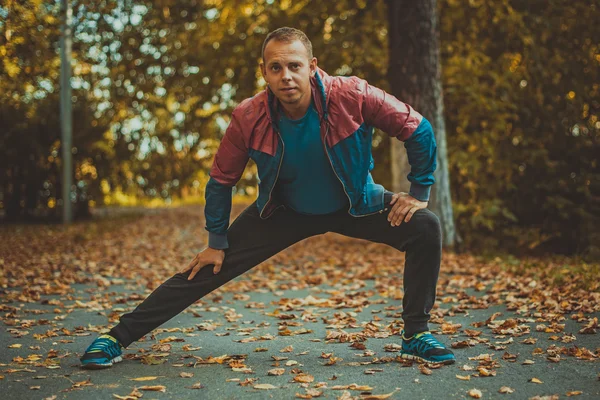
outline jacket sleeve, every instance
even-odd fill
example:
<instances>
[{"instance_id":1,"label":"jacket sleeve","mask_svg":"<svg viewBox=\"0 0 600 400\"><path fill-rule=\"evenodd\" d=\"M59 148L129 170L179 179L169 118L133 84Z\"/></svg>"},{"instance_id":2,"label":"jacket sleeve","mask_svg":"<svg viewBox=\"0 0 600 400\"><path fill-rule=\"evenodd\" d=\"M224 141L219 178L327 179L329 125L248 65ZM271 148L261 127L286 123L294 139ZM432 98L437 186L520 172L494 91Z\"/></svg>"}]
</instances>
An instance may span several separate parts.
<instances>
[{"instance_id":1,"label":"jacket sleeve","mask_svg":"<svg viewBox=\"0 0 600 400\"><path fill-rule=\"evenodd\" d=\"M206 229L209 233L209 239L208 246L217 249L225 249L229 247L227 239L227 232L229 225L232 201L232 189L239 180L249 159L247 144L244 139L242 131L243 122L241 113L236 108L232 114L232 119L220 144L214 159L210 173L210 177L205 190L205 211Z\"/></svg>"},{"instance_id":2,"label":"jacket sleeve","mask_svg":"<svg viewBox=\"0 0 600 400\"><path fill-rule=\"evenodd\" d=\"M429 121L407 104L402 102L392 95L363 81L361 89L364 93L364 98L362 106L362 112L365 122L404 142L411 170L407 177L411 184L409 194L420 201L429 201L431 187L435 181L433 174L437 166L436 161L437 147L433 130Z\"/></svg>"}]
</instances>

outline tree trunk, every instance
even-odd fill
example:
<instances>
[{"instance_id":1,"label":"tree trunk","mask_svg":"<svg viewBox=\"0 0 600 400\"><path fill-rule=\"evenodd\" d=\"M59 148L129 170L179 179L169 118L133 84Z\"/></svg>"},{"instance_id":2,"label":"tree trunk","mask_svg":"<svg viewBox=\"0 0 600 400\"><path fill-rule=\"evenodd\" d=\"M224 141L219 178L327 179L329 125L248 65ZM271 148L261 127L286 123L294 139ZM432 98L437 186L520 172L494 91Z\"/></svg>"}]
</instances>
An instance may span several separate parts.
<instances>
[{"instance_id":1,"label":"tree trunk","mask_svg":"<svg viewBox=\"0 0 600 400\"><path fill-rule=\"evenodd\" d=\"M387 0L389 21L389 65L388 76L393 94L401 100L409 104L430 121L435 133L437 145L437 169L435 173L436 183L433 187L429 207L441 220L444 246L454 246L458 237L455 230L451 199L447 157L445 125L443 117L443 105L439 40L439 31L437 7L437 0ZM410 171L406 156L401 142L393 139L391 155L393 190L398 191L393 187L404 182L408 185L406 177ZM398 156L404 154L403 158Z\"/></svg>"}]
</instances>

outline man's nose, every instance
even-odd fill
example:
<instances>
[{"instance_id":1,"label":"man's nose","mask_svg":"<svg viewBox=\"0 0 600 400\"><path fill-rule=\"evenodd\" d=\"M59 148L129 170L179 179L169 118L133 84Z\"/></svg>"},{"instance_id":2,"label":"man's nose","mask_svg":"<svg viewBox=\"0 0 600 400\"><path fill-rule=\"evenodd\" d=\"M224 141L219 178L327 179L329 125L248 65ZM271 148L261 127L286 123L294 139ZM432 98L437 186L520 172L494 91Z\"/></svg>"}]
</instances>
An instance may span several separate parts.
<instances>
[{"instance_id":1,"label":"man's nose","mask_svg":"<svg viewBox=\"0 0 600 400\"><path fill-rule=\"evenodd\" d=\"M288 68L284 68L283 71L282 80L287 81L291 80L291 76L290 72Z\"/></svg>"}]
</instances>

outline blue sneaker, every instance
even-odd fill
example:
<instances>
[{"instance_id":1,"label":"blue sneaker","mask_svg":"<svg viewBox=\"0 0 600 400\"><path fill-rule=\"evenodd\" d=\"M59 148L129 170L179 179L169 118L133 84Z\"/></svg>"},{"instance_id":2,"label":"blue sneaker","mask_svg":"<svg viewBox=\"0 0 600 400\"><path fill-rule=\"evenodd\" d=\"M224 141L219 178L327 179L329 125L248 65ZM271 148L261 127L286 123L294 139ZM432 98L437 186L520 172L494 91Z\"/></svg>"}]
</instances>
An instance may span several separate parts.
<instances>
[{"instance_id":1,"label":"blue sneaker","mask_svg":"<svg viewBox=\"0 0 600 400\"><path fill-rule=\"evenodd\" d=\"M87 349L84 354L80 359L82 367L86 369L98 369L109 368L115 363L122 361L122 355L121 346L116 338L106 334L95 339Z\"/></svg>"},{"instance_id":2,"label":"blue sneaker","mask_svg":"<svg viewBox=\"0 0 600 400\"><path fill-rule=\"evenodd\" d=\"M401 358L421 362L451 364L455 363L456 359L452 351L446 348L444 345L437 341L429 331L418 333L410 338L406 338L404 335L404 331L402 331L402 348L400 354Z\"/></svg>"}]
</instances>

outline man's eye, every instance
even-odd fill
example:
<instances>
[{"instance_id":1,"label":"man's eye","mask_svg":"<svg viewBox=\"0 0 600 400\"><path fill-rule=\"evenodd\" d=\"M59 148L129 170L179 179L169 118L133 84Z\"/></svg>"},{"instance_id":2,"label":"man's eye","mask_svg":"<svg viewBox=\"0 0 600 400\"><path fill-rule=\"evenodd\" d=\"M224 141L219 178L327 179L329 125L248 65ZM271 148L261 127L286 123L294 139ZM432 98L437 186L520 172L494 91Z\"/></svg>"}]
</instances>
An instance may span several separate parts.
<instances>
[{"instance_id":1,"label":"man's eye","mask_svg":"<svg viewBox=\"0 0 600 400\"><path fill-rule=\"evenodd\" d=\"M298 66L300 65L295 64L291 65L291 68L293 69L297 69L300 67Z\"/></svg>"},{"instance_id":2,"label":"man's eye","mask_svg":"<svg viewBox=\"0 0 600 400\"><path fill-rule=\"evenodd\" d=\"M274 71L279 70L279 66L273 66L270 68Z\"/></svg>"}]
</instances>

